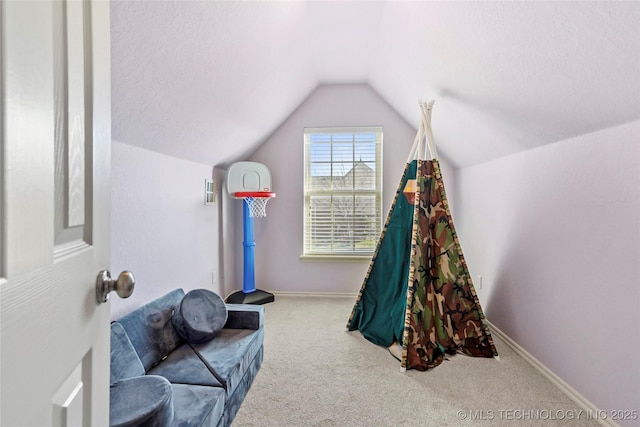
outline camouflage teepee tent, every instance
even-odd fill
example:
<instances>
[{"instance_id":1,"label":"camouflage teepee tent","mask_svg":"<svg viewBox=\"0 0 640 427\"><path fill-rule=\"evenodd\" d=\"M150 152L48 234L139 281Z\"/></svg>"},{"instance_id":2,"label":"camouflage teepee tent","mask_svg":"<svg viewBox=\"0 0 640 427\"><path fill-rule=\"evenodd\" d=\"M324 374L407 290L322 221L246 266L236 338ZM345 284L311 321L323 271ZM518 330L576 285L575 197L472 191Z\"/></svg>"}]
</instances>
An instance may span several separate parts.
<instances>
[{"instance_id":1,"label":"camouflage teepee tent","mask_svg":"<svg viewBox=\"0 0 640 427\"><path fill-rule=\"evenodd\" d=\"M397 356L401 361L401 368L424 370L438 366L443 360L445 353L461 352L472 356L498 357L467 267L454 227L446 196L431 129L432 102L420 103L421 120L419 129L393 203L347 325L348 330L359 330L370 342L390 348L401 345L401 351Z\"/></svg>"}]
</instances>

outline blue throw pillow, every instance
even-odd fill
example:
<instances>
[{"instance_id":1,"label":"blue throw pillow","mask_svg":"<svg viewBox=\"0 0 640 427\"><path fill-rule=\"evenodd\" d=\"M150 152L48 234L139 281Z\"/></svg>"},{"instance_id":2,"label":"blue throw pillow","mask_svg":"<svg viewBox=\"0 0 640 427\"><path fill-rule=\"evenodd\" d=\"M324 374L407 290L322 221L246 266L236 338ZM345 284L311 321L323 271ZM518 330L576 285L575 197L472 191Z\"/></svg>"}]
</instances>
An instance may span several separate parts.
<instances>
[{"instance_id":1,"label":"blue throw pillow","mask_svg":"<svg viewBox=\"0 0 640 427\"><path fill-rule=\"evenodd\" d=\"M111 339L110 362L110 384L122 379L141 376L145 375L145 370L125 331L120 323L115 322L111 324Z\"/></svg>"},{"instance_id":2,"label":"blue throw pillow","mask_svg":"<svg viewBox=\"0 0 640 427\"><path fill-rule=\"evenodd\" d=\"M211 291L204 289L197 289L188 292L176 307L172 319L173 325L180 336L188 342L193 343L200 343L212 340L221 330L224 326L227 320L227 308L223 299L218 295Z\"/></svg>"}]
</instances>

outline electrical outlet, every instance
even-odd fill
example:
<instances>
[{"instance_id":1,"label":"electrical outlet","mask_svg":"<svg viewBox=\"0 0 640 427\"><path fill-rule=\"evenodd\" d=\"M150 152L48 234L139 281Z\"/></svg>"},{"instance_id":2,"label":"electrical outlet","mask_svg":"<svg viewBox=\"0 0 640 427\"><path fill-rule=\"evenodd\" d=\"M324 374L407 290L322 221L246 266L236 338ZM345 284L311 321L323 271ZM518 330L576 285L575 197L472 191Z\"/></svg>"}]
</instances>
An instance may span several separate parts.
<instances>
[{"instance_id":1,"label":"electrical outlet","mask_svg":"<svg viewBox=\"0 0 640 427\"><path fill-rule=\"evenodd\" d=\"M482 277L483 276L479 275L477 277L477 285L479 290L482 290Z\"/></svg>"}]
</instances>

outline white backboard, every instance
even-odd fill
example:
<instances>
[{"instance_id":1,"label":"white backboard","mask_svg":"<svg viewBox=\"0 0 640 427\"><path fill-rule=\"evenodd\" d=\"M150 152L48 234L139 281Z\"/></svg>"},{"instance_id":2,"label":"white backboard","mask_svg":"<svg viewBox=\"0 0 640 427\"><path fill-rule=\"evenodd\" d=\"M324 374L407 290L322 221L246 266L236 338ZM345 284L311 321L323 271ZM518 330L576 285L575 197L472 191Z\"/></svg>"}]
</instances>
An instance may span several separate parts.
<instances>
[{"instance_id":1,"label":"white backboard","mask_svg":"<svg viewBox=\"0 0 640 427\"><path fill-rule=\"evenodd\" d=\"M264 164L253 162L244 161L232 164L227 171L227 189L229 194L232 195L237 192L266 191L271 192L271 175L269 170Z\"/></svg>"}]
</instances>

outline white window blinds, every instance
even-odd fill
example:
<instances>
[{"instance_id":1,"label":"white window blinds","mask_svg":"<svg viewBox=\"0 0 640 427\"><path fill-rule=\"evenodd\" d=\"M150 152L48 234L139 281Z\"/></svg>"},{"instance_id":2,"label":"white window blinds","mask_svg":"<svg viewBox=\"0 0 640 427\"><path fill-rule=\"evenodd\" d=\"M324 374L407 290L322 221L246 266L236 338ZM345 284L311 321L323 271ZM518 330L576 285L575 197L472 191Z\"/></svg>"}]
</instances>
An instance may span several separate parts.
<instances>
[{"instance_id":1,"label":"white window blinds","mask_svg":"<svg viewBox=\"0 0 640 427\"><path fill-rule=\"evenodd\" d=\"M304 190L304 255L309 256L317 255L336 256L369 255L373 253L381 230L382 220L382 144L383 130L381 126L375 127L343 128L304 128L304 163L305 167Z\"/></svg>"}]
</instances>

